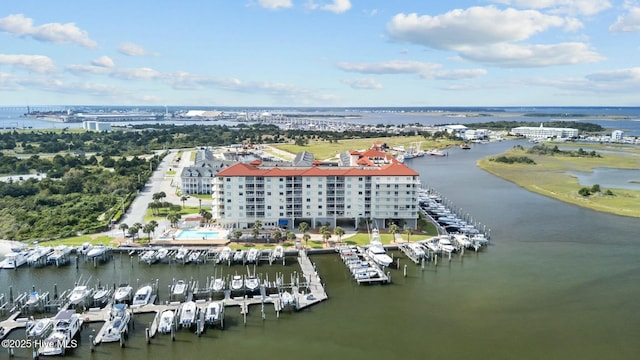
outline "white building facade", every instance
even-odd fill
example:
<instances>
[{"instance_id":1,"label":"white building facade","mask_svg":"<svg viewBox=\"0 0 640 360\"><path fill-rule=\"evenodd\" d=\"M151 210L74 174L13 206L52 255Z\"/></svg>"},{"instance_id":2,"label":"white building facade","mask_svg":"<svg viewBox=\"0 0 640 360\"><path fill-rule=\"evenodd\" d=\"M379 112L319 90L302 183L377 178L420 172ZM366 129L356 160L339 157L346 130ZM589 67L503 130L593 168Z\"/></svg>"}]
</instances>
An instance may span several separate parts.
<instances>
[{"instance_id":1,"label":"white building facade","mask_svg":"<svg viewBox=\"0 0 640 360\"><path fill-rule=\"evenodd\" d=\"M512 129L510 134L522 136L533 139L561 138L576 138L579 134L579 130L574 128L564 128L544 127L542 123L539 127L517 127Z\"/></svg>"},{"instance_id":2,"label":"white building facade","mask_svg":"<svg viewBox=\"0 0 640 360\"><path fill-rule=\"evenodd\" d=\"M256 220L260 220L265 228L279 227L293 229L302 221L306 222L313 228L328 223L330 227L341 226L357 226L364 220L369 221L375 226L385 228L392 222L416 228L418 215L417 195L420 184L418 173L389 156L389 161L383 165L333 166L314 165L307 167L281 166L265 166L253 164L238 163L218 172L214 178L212 195L213 199L212 210L213 216L221 226L238 229L251 228ZM369 155L374 155L378 158L385 154L375 151L368 151Z\"/></svg>"}]
</instances>

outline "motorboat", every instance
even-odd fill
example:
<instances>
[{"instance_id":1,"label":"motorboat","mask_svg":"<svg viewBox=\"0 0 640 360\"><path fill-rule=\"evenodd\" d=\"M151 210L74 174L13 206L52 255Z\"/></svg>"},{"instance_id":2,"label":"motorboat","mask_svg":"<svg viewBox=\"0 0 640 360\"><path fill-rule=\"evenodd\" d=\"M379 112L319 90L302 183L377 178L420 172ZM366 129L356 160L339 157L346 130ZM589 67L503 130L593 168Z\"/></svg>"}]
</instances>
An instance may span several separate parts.
<instances>
[{"instance_id":1,"label":"motorboat","mask_svg":"<svg viewBox=\"0 0 640 360\"><path fill-rule=\"evenodd\" d=\"M293 309L295 309L296 305L296 301L294 296L288 291L283 291L280 295L280 305L282 310Z\"/></svg>"},{"instance_id":2,"label":"motorboat","mask_svg":"<svg viewBox=\"0 0 640 360\"><path fill-rule=\"evenodd\" d=\"M133 306L141 306L149 304L150 301L153 293L153 287L150 285L144 285L137 290L133 298L132 305Z\"/></svg>"},{"instance_id":3,"label":"motorboat","mask_svg":"<svg viewBox=\"0 0 640 360\"><path fill-rule=\"evenodd\" d=\"M244 281L242 275L234 275L232 278L230 285L231 290L234 291L242 290L244 285Z\"/></svg>"},{"instance_id":4,"label":"motorboat","mask_svg":"<svg viewBox=\"0 0 640 360\"><path fill-rule=\"evenodd\" d=\"M178 280L172 285L171 292L171 297L175 302L175 300L179 300L186 299L188 288L188 284L183 280Z\"/></svg>"},{"instance_id":5,"label":"motorboat","mask_svg":"<svg viewBox=\"0 0 640 360\"><path fill-rule=\"evenodd\" d=\"M50 334L53 329L54 323L52 319L47 318L43 318L31 323L28 327L26 332L27 338L40 339L46 338Z\"/></svg>"},{"instance_id":6,"label":"motorboat","mask_svg":"<svg viewBox=\"0 0 640 360\"><path fill-rule=\"evenodd\" d=\"M197 263L198 263L201 255L202 254L198 251L193 251L189 253L188 258L188 262Z\"/></svg>"},{"instance_id":7,"label":"motorboat","mask_svg":"<svg viewBox=\"0 0 640 360\"><path fill-rule=\"evenodd\" d=\"M472 247L473 243L472 242L467 235L461 234L453 234L453 240L457 243L459 247L469 248Z\"/></svg>"},{"instance_id":8,"label":"motorboat","mask_svg":"<svg viewBox=\"0 0 640 360\"><path fill-rule=\"evenodd\" d=\"M284 256L284 247L280 245L279 245L275 247L273 252L272 255L275 260L279 260L283 258Z\"/></svg>"},{"instance_id":9,"label":"motorboat","mask_svg":"<svg viewBox=\"0 0 640 360\"><path fill-rule=\"evenodd\" d=\"M252 248L247 252L246 257L246 262L249 263L257 263L259 259L261 253L260 250L259 250L255 248Z\"/></svg>"},{"instance_id":10,"label":"motorboat","mask_svg":"<svg viewBox=\"0 0 640 360\"><path fill-rule=\"evenodd\" d=\"M360 269L354 272L353 275L356 280L360 280L371 279L378 277L379 277L380 273L377 269L370 267L366 268Z\"/></svg>"},{"instance_id":11,"label":"motorboat","mask_svg":"<svg viewBox=\"0 0 640 360\"><path fill-rule=\"evenodd\" d=\"M161 313L161 314L158 326L158 331L163 334L166 334L171 332L171 328L172 328L175 316L175 315L174 311L170 310L166 310Z\"/></svg>"},{"instance_id":12,"label":"motorboat","mask_svg":"<svg viewBox=\"0 0 640 360\"><path fill-rule=\"evenodd\" d=\"M241 263L244 262L245 256L245 251L241 249L239 249L235 251L233 255L233 261L237 263Z\"/></svg>"},{"instance_id":13,"label":"motorboat","mask_svg":"<svg viewBox=\"0 0 640 360\"><path fill-rule=\"evenodd\" d=\"M103 245L98 245L94 246L86 252L87 259L89 259L100 258L104 256L108 250L107 246Z\"/></svg>"},{"instance_id":14,"label":"motorboat","mask_svg":"<svg viewBox=\"0 0 640 360\"><path fill-rule=\"evenodd\" d=\"M174 258L176 262L186 262L189 251L189 249L182 247L177 250L177 251Z\"/></svg>"},{"instance_id":15,"label":"motorboat","mask_svg":"<svg viewBox=\"0 0 640 360\"><path fill-rule=\"evenodd\" d=\"M69 296L69 301L71 305L89 304L87 301L92 294L93 290L85 285L77 285L72 291Z\"/></svg>"},{"instance_id":16,"label":"motorboat","mask_svg":"<svg viewBox=\"0 0 640 360\"><path fill-rule=\"evenodd\" d=\"M220 324L221 329L223 327L224 309L224 304L220 301L215 301L208 304L205 310L204 319L205 323L210 326L214 326Z\"/></svg>"},{"instance_id":17,"label":"motorboat","mask_svg":"<svg viewBox=\"0 0 640 360\"><path fill-rule=\"evenodd\" d=\"M377 229L372 229L372 236L368 247L366 252L371 259L379 265L383 267L388 267L394 260L387 254L385 249L381 242L379 233Z\"/></svg>"},{"instance_id":18,"label":"motorboat","mask_svg":"<svg viewBox=\"0 0 640 360\"><path fill-rule=\"evenodd\" d=\"M54 249L47 257L47 263L54 265L59 266L66 264L70 261L70 254L72 250L72 247L64 245L57 245Z\"/></svg>"},{"instance_id":19,"label":"motorboat","mask_svg":"<svg viewBox=\"0 0 640 360\"><path fill-rule=\"evenodd\" d=\"M417 243L408 243L407 246L409 250L413 255L414 257L419 259L426 258L426 253L421 245Z\"/></svg>"},{"instance_id":20,"label":"motorboat","mask_svg":"<svg viewBox=\"0 0 640 360\"><path fill-rule=\"evenodd\" d=\"M74 339L81 329L82 319L74 310L63 310L57 314L53 321L54 322L53 329L49 336L42 342L42 346L38 350L39 355L65 355L66 349L78 347L75 339Z\"/></svg>"},{"instance_id":21,"label":"motorboat","mask_svg":"<svg viewBox=\"0 0 640 360\"><path fill-rule=\"evenodd\" d=\"M460 148L464 150L468 150L472 148L471 147L469 143L464 143L460 145Z\"/></svg>"},{"instance_id":22,"label":"motorboat","mask_svg":"<svg viewBox=\"0 0 640 360\"><path fill-rule=\"evenodd\" d=\"M232 255L232 251L231 248L224 246L226 247L223 247L218 256L217 261L218 263L223 262L228 262L230 259Z\"/></svg>"},{"instance_id":23,"label":"motorboat","mask_svg":"<svg viewBox=\"0 0 640 360\"><path fill-rule=\"evenodd\" d=\"M161 262L165 260L169 253L169 249L164 247L159 249L158 249L155 254L156 260L157 262Z\"/></svg>"},{"instance_id":24,"label":"motorboat","mask_svg":"<svg viewBox=\"0 0 640 360\"><path fill-rule=\"evenodd\" d=\"M212 289L215 292L220 292L224 290L225 288L225 282L223 278L215 278L213 282Z\"/></svg>"},{"instance_id":25,"label":"motorboat","mask_svg":"<svg viewBox=\"0 0 640 360\"><path fill-rule=\"evenodd\" d=\"M41 296L38 291L31 291L28 296L28 298L25 304L25 306L29 309L33 309L39 306L40 304Z\"/></svg>"},{"instance_id":26,"label":"motorboat","mask_svg":"<svg viewBox=\"0 0 640 360\"><path fill-rule=\"evenodd\" d=\"M120 340L122 336L128 332L128 326L131 316L128 310L127 304L121 303L117 304L114 304L109 315L109 321L105 322L101 342L115 342Z\"/></svg>"},{"instance_id":27,"label":"motorboat","mask_svg":"<svg viewBox=\"0 0 640 360\"><path fill-rule=\"evenodd\" d=\"M100 307L106 304L109 300L111 296L111 291L112 290L107 287L101 286L94 291L92 298L93 302L93 306L98 306Z\"/></svg>"},{"instance_id":28,"label":"motorboat","mask_svg":"<svg viewBox=\"0 0 640 360\"><path fill-rule=\"evenodd\" d=\"M255 276L251 275L246 277L244 281L244 285L247 291L253 292L258 290L260 286L260 280Z\"/></svg>"},{"instance_id":29,"label":"motorboat","mask_svg":"<svg viewBox=\"0 0 640 360\"><path fill-rule=\"evenodd\" d=\"M46 258L54 249L50 247L46 247L38 246L32 250L29 255L27 259L27 264L30 266L44 265L46 262Z\"/></svg>"},{"instance_id":30,"label":"motorboat","mask_svg":"<svg viewBox=\"0 0 640 360\"><path fill-rule=\"evenodd\" d=\"M126 284L122 284L115 290L114 295L114 302L118 303L129 302L132 300L132 295L133 289L130 285Z\"/></svg>"},{"instance_id":31,"label":"motorboat","mask_svg":"<svg viewBox=\"0 0 640 360\"><path fill-rule=\"evenodd\" d=\"M146 250L148 251L144 251L140 256L141 261L150 265L156 262L157 260L156 254L156 250Z\"/></svg>"},{"instance_id":32,"label":"motorboat","mask_svg":"<svg viewBox=\"0 0 640 360\"><path fill-rule=\"evenodd\" d=\"M444 253L446 253L450 254L456 251L456 249L453 245L448 237L442 236L438 238L438 245L442 251Z\"/></svg>"},{"instance_id":33,"label":"motorboat","mask_svg":"<svg viewBox=\"0 0 640 360\"><path fill-rule=\"evenodd\" d=\"M432 149L427 151L426 150L426 154L432 156L438 156L440 157L448 155L442 150L438 149Z\"/></svg>"},{"instance_id":34,"label":"motorboat","mask_svg":"<svg viewBox=\"0 0 640 360\"><path fill-rule=\"evenodd\" d=\"M13 251L6 254L4 260L0 264L0 268L7 269L15 269L26 264L29 254L27 251Z\"/></svg>"},{"instance_id":35,"label":"motorboat","mask_svg":"<svg viewBox=\"0 0 640 360\"><path fill-rule=\"evenodd\" d=\"M180 326L184 328L188 328L195 324L196 318L197 309L195 301L189 301L184 303L180 306L179 313L179 322Z\"/></svg>"}]
</instances>

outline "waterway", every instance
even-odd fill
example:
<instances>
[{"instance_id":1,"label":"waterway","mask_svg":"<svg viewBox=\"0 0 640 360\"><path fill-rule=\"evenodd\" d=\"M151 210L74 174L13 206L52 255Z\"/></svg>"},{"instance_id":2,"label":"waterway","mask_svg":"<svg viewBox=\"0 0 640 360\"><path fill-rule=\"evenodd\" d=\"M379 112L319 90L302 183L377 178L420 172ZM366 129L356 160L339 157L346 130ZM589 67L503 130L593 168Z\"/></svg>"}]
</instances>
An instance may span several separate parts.
<instances>
[{"instance_id":1,"label":"waterway","mask_svg":"<svg viewBox=\"0 0 640 360\"><path fill-rule=\"evenodd\" d=\"M149 316L136 315L136 329L123 350L116 344L100 345L93 355L89 350L88 331L83 332L81 346L66 356L75 359L151 359L188 358L245 359L253 357L291 359L514 359L633 359L640 356L640 343L637 338L640 321L640 290L636 284L640 274L640 223L635 219L600 213L567 204L527 191L478 169L474 164L479 158L501 152L513 146L513 142L473 145L471 150L450 149L448 157L427 157L408 160L407 164L420 172L424 182L437 190L476 221L491 228L492 244L478 253L467 252L464 257L427 265L424 270L402 258L400 270L391 269L392 285L359 286L353 281L337 255L312 255L330 299L298 313L284 314L278 319L272 309L267 308L266 319L261 318L259 308L252 308L245 326L237 309L230 309L227 329L211 331L201 337L181 330L173 343L168 336L157 336L147 346L143 333ZM16 289L42 288L49 291L53 283L68 287L81 275L116 283L159 279L165 294L171 278L204 278L216 271L213 265L190 266L138 265L126 256L94 269L88 264L57 269L49 268L0 271L0 292L6 292L9 285ZM297 269L292 260L290 265L273 269L289 273ZM16 358L30 359L30 352L16 352ZM403 277L403 264L408 266L407 277ZM14 332L13 338L23 336Z\"/></svg>"}]
</instances>

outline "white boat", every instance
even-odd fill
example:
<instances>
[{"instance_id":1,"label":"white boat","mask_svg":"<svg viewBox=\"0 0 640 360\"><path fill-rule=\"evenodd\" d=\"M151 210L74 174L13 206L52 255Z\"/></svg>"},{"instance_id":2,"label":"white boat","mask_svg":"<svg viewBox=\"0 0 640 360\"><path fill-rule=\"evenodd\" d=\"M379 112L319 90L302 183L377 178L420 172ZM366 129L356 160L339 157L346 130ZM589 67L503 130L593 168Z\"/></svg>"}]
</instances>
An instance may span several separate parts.
<instances>
[{"instance_id":1,"label":"white boat","mask_svg":"<svg viewBox=\"0 0 640 360\"><path fill-rule=\"evenodd\" d=\"M215 292L220 292L224 290L225 288L225 282L223 278L217 278L213 280L212 290Z\"/></svg>"},{"instance_id":2,"label":"white boat","mask_svg":"<svg viewBox=\"0 0 640 360\"><path fill-rule=\"evenodd\" d=\"M439 237L438 242L438 246L439 246L443 253L452 253L456 251L456 249L453 245L448 237Z\"/></svg>"},{"instance_id":3,"label":"white boat","mask_svg":"<svg viewBox=\"0 0 640 360\"><path fill-rule=\"evenodd\" d=\"M102 306L106 304L109 300L111 296L111 290L107 287L98 287L94 292L92 297L93 305L94 306Z\"/></svg>"},{"instance_id":4,"label":"white boat","mask_svg":"<svg viewBox=\"0 0 640 360\"><path fill-rule=\"evenodd\" d=\"M40 265L44 265L46 262L46 258L54 249L50 247L44 247L38 246L32 250L27 259L27 263L29 266Z\"/></svg>"},{"instance_id":5,"label":"white boat","mask_svg":"<svg viewBox=\"0 0 640 360\"><path fill-rule=\"evenodd\" d=\"M106 322L104 326L106 327L103 332L101 342L114 342L119 341L122 336L128 332L128 326L131 316L127 308L127 304L121 303L113 305L108 322Z\"/></svg>"},{"instance_id":6,"label":"white boat","mask_svg":"<svg viewBox=\"0 0 640 360\"><path fill-rule=\"evenodd\" d=\"M280 301L281 309L284 310L288 310L295 309L296 305L295 297L288 291L285 291L281 293L280 297Z\"/></svg>"},{"instance_id":7,"label":"white boat","mask_svg":"<svg viewBox=\"0 0 640 360\"><path fill-rule=\"evenodd\" d=\"M126 284L122 284L115 290L114 295L114 302L119 303L126 302L130 302L132 299L132 295L133 289L130 285Z\"/></svg>"},{"instance_id":8,"label":"white boat","mask_svg":"<svg viewBox=\"0 0 640 360\"><path fill-rule=\"evenodd\" d=\"M84 243L76 249L77 253L84 255L86 255L93 247L92 243L86 242Z\"/></svg>"},{"instance_id":9,"label":"white boat","mask_svg":"<svg viewBox=\"0 0 640 360\"><path fill-rule=\"evenodd\" d=\"M230 286L231 290L237 291L243 289L244 285L243 277L240 275L234 275L231 281Z\"/></svg>"},{"instance_id":10,"label":"white boat","mask_svg":"<svg viewBox=\"0 0 640 360\"><path fill-rule=\"evenodd\" d=\"M173 325L175 314L172 310L166 310L161 313L161 314L158 326L158 331L163 334L171 333L171 329Z\"/></svg>"},{"instance_id":11,"label":"white boat","mask_svg":"<svg viewBox=\"0 0 640 360\"><path fill-rule=\"evenodd\" d=\"M260 281L257 277L253 276L247 276L244 281L244 285L247 291L253 292L258 290L260 286Z\"/></svg>"},{"instance_id":12,"label":"white boat","mask_svg":"<svg viewBox=\"0 0 640 360\"><path fill-rule=\"evenodd\" d=\"M53 320L54 323L52 332L42 343L38 351L39 355L65 355L66 349L78 347L75 339L74 339L81 329L82 321L81 316L74 311L76 310L64 310L59 312Z\"/></svg>"},{"instance_id":13,"label":"white boat","mask_svg":"<svg viewBox=\"0 0 640 360\"><path fill-rule=\"evenodd\" d=\"M190 251L188 258L188 262L197 263L199 262L199 257L200 259L201 253L198 251L192 251L191 253Z\"/></svg>"},{"instance_id":14,"label":"white boat","mask_svg":"<svg viewBox=\"0 0 640 360\"><path fill-rule=\"evenodd\" d=\"M284 247L280 245L279 245L275 247L273 252L272 255L275 260L279 260L283 258L284 256Z\"/></svg>"},{"instance_id":15,"label":"white boat","mask_svg":"<svg viewBox=\"0 0 640 360\"><path fill-rule=\"evenodd\" d=\"M12 251L5 255L5 259L0 263L0 268L7 269L15 269L27 263L27 260L30 254L26 251Z\"/></svg>"},{"instance_id":16,"label":"white boat","mask_svg":"<svg viewBox=\"0 0 640 360\"><path fill-rule=\"evenodd\" d=\"M178 249L174 258L176 262L185 262L187 258L189 251L189 249L182 247Z\"/></svg>"},{"instance_id":17,"label":"white boat","mask_svg":"<svg viewBox=\"0 0 640 360\"><path fill-rule=\"evenodd\" d=\"M164 247L159 249L158 249L156 253L155 252L156 260L156 261L161 262L165 260L169 253L169 249Z\"/></svg>"},{"instance_id":18,"label":"white boat","mask_svg":"<svg viewBox=\"0 0 640 360\"><path fill-rule=\"evenodd\" d=\"M91 248L91 249L87 251L86 255L88 259L98 258L104 256L108 249L107 246L103 245L96 245Z\"/></svg>"},{"instance_id":19,"label":"white boat","mask_svg":"<svg viewBox=\"0 0 640 360\"><path fill-rule=\"evenodd\" d=\"M135 294L132 302L132 306L141 306L149 304L150 301L153 293L153 289L151 285L145 285L138 289Z\"/></svg>"},{"instance_id":20,"label":"white boat","mask_svg":"<svg viewBox=\"0 0 640 360\"><path fill-rule=\"evenodd\" d=\"M374 268L368 267L370 268L366 268L360 269L354 272L353 275L356 280L359 280L370 279L378 277L380 274L378 270Z\"/></svg>"},{"instance_id":21,"label":"white boat","mask_svg":"<svg viewBox=\"0 0 640 360\"><path fill-rule=\"evenodd\" d=\"M426 258L426 254L423 248L420 244L416 243L408 243L407 246L415 258Z\"/></svg>"},{"instance_id":22,"label":"white boat","mask_svg":"<svg viewBox=\"0 0 640 360\"><path fill-rule=\"evenodd\" d=\"M69 301L71 305L89 304L91 303L87 302L92 294L93 290L85 285L80 285L75 287L72 291L69 296Z\"/></svg>"},{"instance_id":23,"label":"white boat","mask_svg":"<svg viewBox=\"0 0 640 360\"><path fill-rule=\"evenodd\" d=\"M30 324L27 329L27 338L41 339L46 338L50 334L53 329L54 323L52 319L47 318L43 318L36 321Z\"/></svg>"},{"instance_id":24,"label":"white boat","mask_svg":"<svg viewBox=\"0 0 640 360\"><path fill-rule=\"evenodd\" d=\"M35 291L33 291L29 293L28 298L25 304L26 308L33 309L39 306L41 298L39 292Z\"/></svg>"},{"instance_id":25,"label":"white boat","mask_svg":"<svg viewBox=\"0 0 640 360\"><path fill-rule=\"evenodd\" d=\"M63 265L69 262L69 256L72 250L71 246L59 245L54 248L54 249L47 257L47 263L52 264L58 266Z\"/></svg>"},{"instance_id":26,"label":"white boat","mask_svg":"<svg viewBox=\"0 0 640 360\"><path fill-rule=\"evenodd\" d=\"M171 292L171 297L174 301L177 300L181 300L186 298L188 289L188 284L183 280L178 280L172 285Z\"/></svg>"},{"instance_id":27,"label":"white boat","mask_svg":"<svg viewBox=\"0 0 640 360\"><path fill-rule=\"evenodd\" d=\"M443 151L438 149L431 149L426 152L427 155L434 156L444 156L448 155Z\"/></svg>"},{"instance_id":28,"label":"white boat","mask_svg":"<svg viewBox=\"0 0 640 360\"><path fill-rule=\"evenodd\" d=\"M385 249L381 242L379 233L377 229L372 229L372 236L368 247L366 251L369 256L375 262L379 265L383 267L388 267L394 260L387 254Z\"/></svg>"},{"instance_id":29,"label":"white boat","mask_svg":"<svg viewBox=\"0 0 640 360\"><path fill-rule=\"evenodd\" d=\"M157 260L156 254L156 250L148 250L144 252L143 252L140 258L141 261L150 265L156 262Z\"/></svg>"},{"instance_id":30,"label":"white boat","mask_svg":"<svg viewBox=\"0 0 640 360\"><path fill-rule=\"evenodd\" d=\"M468 248L472 247L473 243L472 242L467 235L461 234L453 234L453 240L457 243L459 247L463 247Z\"/></svg>"},{"instance_id":31,"label":"white boat","mask_svg":"<svg viewBox=\"0 0 640 360\"><path fill-rule=\"evenodd\" d=\"M181 327L186 328L190 327L195 324L197 310L196 303L192 301L183 303L180 307L179 314L179 323Z\"/></svg>"},{"instance_id":32,"label":"white boat","mask_svg":"<svg viewBox=\"0 0 640 360\"><path fill-rule=\"evenodd\" d=\"M245 251L241 249L239 249L235 251L233 255L233 261L238 263L242 263L244 261L245 255Z\"/></svg>"},{"instance_id":33,"label":"white boat","mask_svg":"<svg viewBox=\"0 0 640 360\"><path fill-rule=\"evenodd\" d=\"M246 257L246 261L249 263L257 263L259 259L261 252L261 251L255 248L252 248L247 252Z\"/></svg>"},{"instance_id":34,"label":"white boat","mask_svg":"<svg viewBox=\"0 0 640 360\"><path fill-rule=\"evenodd\" d=\"M232 251L231 248L224 246L226 247L223 247L219 254L217 259L218 261L218 263L223 262L228 262L230 259L232 255Z\"/></svg>"},{"instance_id":35,"label":"white boat","mask_svg":"<svg viewBox=\"0 0 640 360\"><path fill-rule=\"evenodd\" d=\"M214 326L220 324L221 329L223 327L224 309L224 304L219 301L215 301L208 304L205 310L204 320L207 325Z\"/></svg>"}]
</instances>

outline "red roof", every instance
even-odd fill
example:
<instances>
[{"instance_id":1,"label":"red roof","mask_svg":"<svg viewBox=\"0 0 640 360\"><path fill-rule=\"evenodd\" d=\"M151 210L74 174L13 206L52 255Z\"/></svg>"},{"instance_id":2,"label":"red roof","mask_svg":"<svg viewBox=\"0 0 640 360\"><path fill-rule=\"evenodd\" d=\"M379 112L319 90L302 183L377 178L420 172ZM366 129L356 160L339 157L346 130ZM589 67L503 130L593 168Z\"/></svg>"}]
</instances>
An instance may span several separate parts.
<instances>
[{"instance_id":1,"label":"red roof","mask_svg":"<svg viewBox=\"0 0 640 360\"><path fill-rule=\"evenodd\" d=\"M420 176L416 171L396 161L390 163L379 167L374 166L362 167L333 167L329 166L325 167L318 166L306 167L292 167L288 166L278 167L261 167L243 163L237 163L217 172L216 177L238 177L251 176L274 177L301 176L311 177L342 176Z\"/></svg>"}]
</instances>

